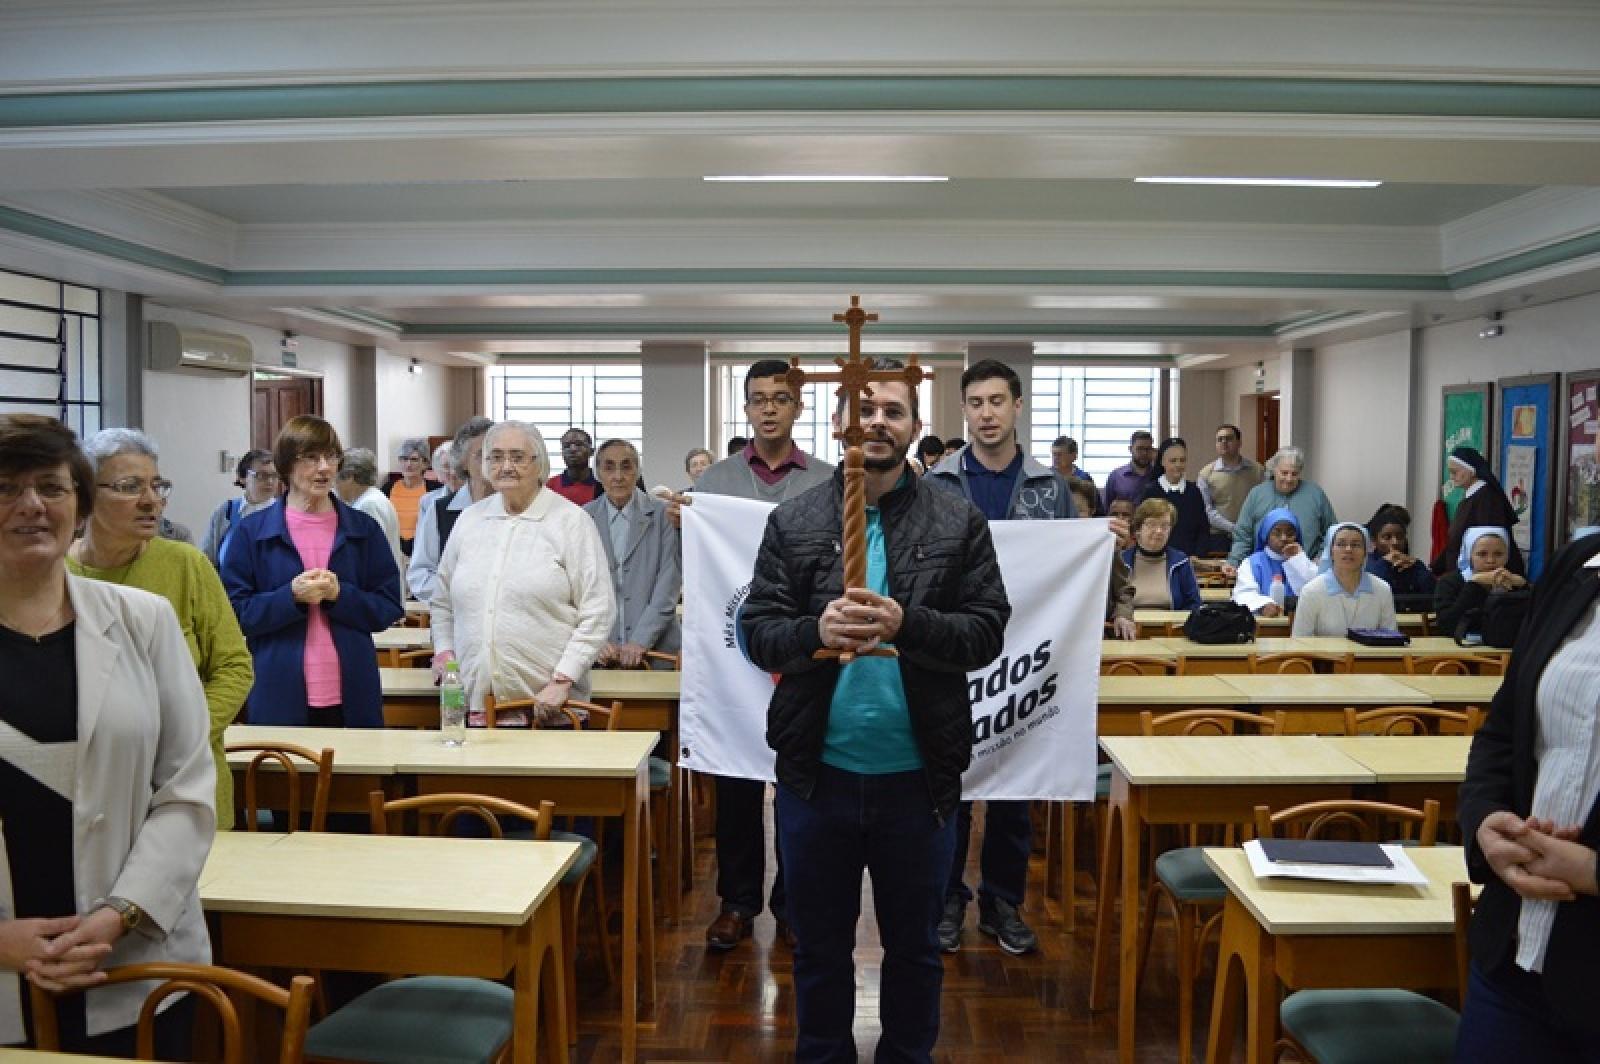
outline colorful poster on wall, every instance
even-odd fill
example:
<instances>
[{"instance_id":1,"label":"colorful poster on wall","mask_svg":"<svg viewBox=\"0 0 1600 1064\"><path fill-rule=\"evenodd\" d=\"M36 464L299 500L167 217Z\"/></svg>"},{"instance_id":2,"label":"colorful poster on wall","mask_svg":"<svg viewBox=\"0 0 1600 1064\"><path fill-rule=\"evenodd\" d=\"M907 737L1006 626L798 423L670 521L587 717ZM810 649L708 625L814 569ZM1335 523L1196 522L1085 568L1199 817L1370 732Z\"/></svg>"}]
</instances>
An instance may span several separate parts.
<instances>
[{"instance_id":1,"label":"colorful poster on wall","mask_svg":"<svg viewBox=\"0 0 1600 1064\"><path fill-rule=\"evenodd\" d=\"M1566 376L1565 438L1567 443L1566 468L1564 538L1573 539L1578 530L1600 525L1600 370Z\"/></svg>"},{"instance_id":2,"label":"colorful poster on wall","mask_svg":"<svg viewBox=\"0 0 1600 1064\"><path fill-rule=\"evenodd\" d=\"M1496 463L1500 480L1520 520L1512 533L1525 558L1530 578L1538 578L1548 560L1553 545L1557 516L1556 469L1565 462L1560 428L1568 422L1558 409L1559 376L1553 373L1500 380L1497 391L1497 418L1500 441Z\"/></svg>"},{"instance_id":3,"label":"colorful poster on wall","mask_svg":"<svg viewBox=\"0 0 1600 1064\"><path fill-rule=\"evenodd\" d=\"M1447 386L1443 389L1440 467L1439 472L1442 494L1448 516L1452 517L1463 493L1450 483L1446 459L1452 449L1459 446L1472 447L1493 460L1489 437L1492 385L1488 383Z\"/></svg>"}]
</instances>

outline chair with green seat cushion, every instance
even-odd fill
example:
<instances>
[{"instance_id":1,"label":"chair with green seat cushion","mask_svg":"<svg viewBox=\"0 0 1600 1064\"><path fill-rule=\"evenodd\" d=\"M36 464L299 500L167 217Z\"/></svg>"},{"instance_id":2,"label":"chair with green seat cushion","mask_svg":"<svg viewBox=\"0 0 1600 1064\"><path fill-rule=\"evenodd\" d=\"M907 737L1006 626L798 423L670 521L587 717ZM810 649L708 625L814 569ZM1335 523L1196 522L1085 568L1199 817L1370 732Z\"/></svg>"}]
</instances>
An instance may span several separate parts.
<instances>
[{"instance_id":1,"label":"chair with green seat cushion","mask_svg":"<svg viewBox=\"0 0 1600 1064\"><path fill-rule=\"evenodd\" d=\"M652 791L665 790L670 784L672 766L666 759L654 756L648 758L649 785Z\"/></svg>"},{"instance_id":2,"label":"chair with green seat cushion","mask_svg":"<svg viewBox=\"0 0 1600 1064\"><path fill-rule=\"evenodd\" d=\"M359 1061L373 1064L492 1064L512 1035L514 990L496 982L477 978L422 976L396 980L371 989L310 1028L304 1043L307 1058Z\"/></svg>"},{"instance_id":3,"label":"chair with green seat cushion","mask_svg":"<svg viewBox=\"0 0 1600 1064\"><path fill-rule=\"evenodd\" d=\"M1108 800L1110 795L1112 774L1112 765L1108 763L1097 766L1095 794L1096 800Z\"/></svg>"},{"instance_id":4,"label":"chair with green seat cushion","mask_svg":"<svg viewBox=\"0 0 1600 1064\"><path fill-rule=\"evenodd\" d=\"M1303 990L1289 995L1279 1008L1282 1030L1318 1064L1446 1064L1453 1059L1458 1017L1453 1009L1420 994L1398 989Z\"/></svg>"}]
</instances>

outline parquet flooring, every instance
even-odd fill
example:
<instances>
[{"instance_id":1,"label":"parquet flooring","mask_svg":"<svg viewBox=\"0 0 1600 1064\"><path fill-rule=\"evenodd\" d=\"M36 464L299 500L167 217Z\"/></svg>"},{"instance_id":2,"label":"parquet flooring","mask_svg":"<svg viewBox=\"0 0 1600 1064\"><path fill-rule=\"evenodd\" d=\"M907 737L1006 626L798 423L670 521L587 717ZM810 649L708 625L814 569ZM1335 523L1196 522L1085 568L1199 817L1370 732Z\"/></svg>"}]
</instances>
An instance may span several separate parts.
<instances>
[{"instance_id":1,"label":"parquet flooring","mask_svg":"<svg viewBox=\"0 0 1600 1064\"><path fill-rule=\"evenodd\" d=\"M1042 913L1043 862L1037 854L1032 862L1026 916L1041 936L1041 951L1028 957L1012 958L976 930L976 905L970 905L962 952L946 958L940 1045L935 1059L950 1064L1018 1064L1036 1062L1095 1064L1116 1060L1115 1011L1090 1013L1087 1005L1092 935L1092 896L1087 849L1080 857L1078 930L1071 936L1062 931L1054 901ZM774 924L767 914L756 921L754 937L726 955L706 951L702 934L718 910L712 842L705 838L697 844L694 881L679 924L658 926L658 1003L653 1024L640 1028L641 1061L760 1063L792 1061L793 1009L790 951L774 942ZM1141 999L1138 1059L1143 1062L1176 1062L1176 978L1171 921L1159 926ZM597 959L581 951L578 964L579 1041L571 1060L585 1064L615 1061L619 1055L618 1002ZM857 947L857 1041L862 1061L870 1061L877 1030L877 989L881 956L867 885ZM1201 1047L1210 998L1209 972L1196 997L1201 1009L1196 1044ZM975 818L968 883L976 885L982 816Z\"/></svg>"}]
</instances>

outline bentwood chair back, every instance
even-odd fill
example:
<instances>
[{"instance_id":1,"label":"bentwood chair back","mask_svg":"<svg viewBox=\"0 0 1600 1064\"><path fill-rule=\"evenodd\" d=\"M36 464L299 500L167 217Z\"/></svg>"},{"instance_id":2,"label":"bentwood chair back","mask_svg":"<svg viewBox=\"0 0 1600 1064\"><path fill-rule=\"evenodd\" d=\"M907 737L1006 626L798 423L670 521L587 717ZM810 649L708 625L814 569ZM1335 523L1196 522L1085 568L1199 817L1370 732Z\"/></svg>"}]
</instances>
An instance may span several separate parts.
<instances>
[{"instance_id":1,"label":"bentwood chair back","mask_svg":"<svg viewBox=\"0 0 1600 1064\"><path fill-rule=\"evenodd\" d=\"M1375 841L1397 837L1391 828L1399 828L1399 836L1420 846L1431 847L1436 843L1439 821L1439 801L1427 798L1420 810L1413 807L1371 800L1341 799L1308 802L1275 812L1265 805L1255 806L1255 826L1259 837L1272 838L1282 833L1279 828L1295 832L1299 838L1316 839L1340 833L1360 841Z\"/></svg>"},{"instance_id":2,"label":"bentwood chair back","mask_svg":"<svg viewBox=\"0 0 1600 1064\"><path fill-rule=\"evenodd\" d=\"M1200 708L1157 715L1148 710L1140 712L1141 735L1148 737L1162 735L1232 735L1238 733L1242 726L1261 735L1273 735L1282 729L1284 718L1282 711L1265 714L1222 708Z\"/></svg>"},{"instance_id":3,"label":"bentwood chair back","mask_svg":"<svg viewBox=\"0 0 1600 1064\"><path fill-rule=\"evenodd\" d=\"M1256 674L1315 674L1321 672L1337 674L1349 674L1353 669L1353 654L1324 654L1300 652L1281 653L1258 655L1253 653L1247 658L1248 672Z\"/></svg>"},{"instance_id":4,"label":"bentwood chair back","mask_svg":"<svg viewBox=\"0 0 1600 1064\"><path fill-rule=\"evenodd\" d=\"M1346 736L1370 735L1403 736L1438 735L1445 734L1473 735L1481 725L1485 716L1478 707L1469 707L1463 711L1421 706L1389 706L1363 710L1347 706L1344 711L1344 727Z\"/></svg>"},{"instance_id":5,"label":"bentwood chair back","mask_svg":"<svg viewBox=\"0 0 1600 1064\"><path fill-rule=\"evenodd\" d=\"M1100 672L1104 676L1168 676L1177 674L1177 660L1143 656L1135 656L1102 663Z\"/></svg>"},{"instance_id":6,"label":"bentwood chair back","mask_svg":"<svg viewBox=\"0 0 1600 1064\"><path fill-rule=\"evenodd\" d=\"M187 992L214 1008L220 1021L224 1064L243 1064L255 1056L245 1047L236 1000L251 999L284 1011L283 1032L277 1057L279 1064L300 1064L304 1059L304 1046L309 1024L314 982L308 975L294 976L287 990L249 974L218 966L172 962L159 962L108 969L100 986L149 981L160 981L145 1000L137 1018L136 1053L141 1060L155 1059L154 1023L158 1007L172 995ZM60 1051L60 1038L55 999L73 991L54 994L29 984L37 1048L46 1051Z\"/></svg>"},{"instance_id":7,"label":"bentwood chair back","mask_svg":"<svg viewBox=\"0 0 1600 1064\"><path fill-rule=\"evenodd\" d=\"M319 832L325 830L332 783L334 752L333 748L324 748L319 752L295 744L274 742L227 743L225 752L255 753L245 771L244 790L244 822L246 831L258 831L261 807L258 801L258 787L264 764L272 763L281 772L281 776L275 773L274 780L281 779L286 792L287 830L291 832L299 829L301 822L301 787L305 780L296 760L314 765L316 774L311 803L309 830Z\"/></svg>"}]
</instances>

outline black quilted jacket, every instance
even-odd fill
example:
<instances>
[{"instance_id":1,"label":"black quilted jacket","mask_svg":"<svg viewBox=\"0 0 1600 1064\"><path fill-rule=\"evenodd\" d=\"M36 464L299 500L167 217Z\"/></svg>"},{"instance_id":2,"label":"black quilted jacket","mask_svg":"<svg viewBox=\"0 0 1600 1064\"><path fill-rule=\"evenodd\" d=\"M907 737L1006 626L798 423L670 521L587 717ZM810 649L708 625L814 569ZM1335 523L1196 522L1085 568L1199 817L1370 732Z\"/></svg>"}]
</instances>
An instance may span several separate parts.
<instances>
[{"instance_id":1,"label":"black quilted jacket","mask_svg":"<svg viewBox=\"0 0 1600 1064\"><path fill-rule=\"evenodd\" d=\"M965 673L991 663L1002 651L1004 630L1011 611L985 518L960 495L933 488L914 475L879 500L891 592L905 614L895 644L911 719L936 817L947 818L960 799L961 775L971 760L971 713ZM738 618L749 656L759 667L782 675L768 709L767 740L775 752L778 781L806 797L812 793L823 747L830 704L840 668L836 661L817 661L811 655L822 646L817 621L828 603L842 594L841 515L842 469L830 481L778 506L769 517L748 596Z\"/></svg>"}]
</instances>

